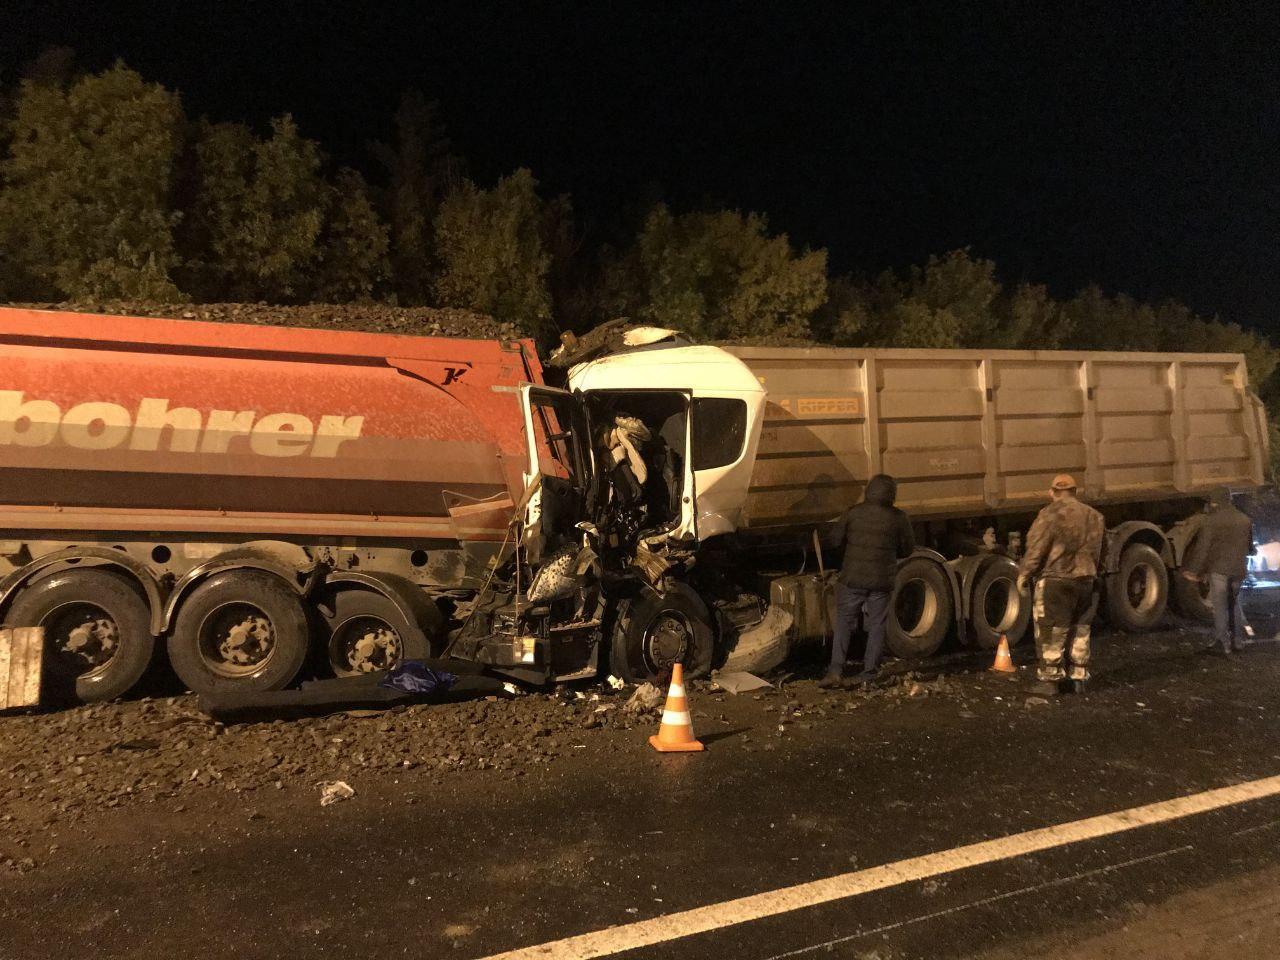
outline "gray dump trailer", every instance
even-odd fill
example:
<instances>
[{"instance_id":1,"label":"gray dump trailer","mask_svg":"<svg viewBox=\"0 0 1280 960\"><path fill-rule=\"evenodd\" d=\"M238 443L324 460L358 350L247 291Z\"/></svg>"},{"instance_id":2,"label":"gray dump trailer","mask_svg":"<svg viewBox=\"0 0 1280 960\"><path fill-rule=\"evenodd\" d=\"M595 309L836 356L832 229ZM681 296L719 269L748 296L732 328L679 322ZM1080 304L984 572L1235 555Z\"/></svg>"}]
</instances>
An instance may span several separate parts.
<instances>
[{"instance_id":1,"label":"gray dump trailer","mask_svg":"<svg viewBox=\"0 0 1280 960\"><path fill-rule=\"evenodd\" d=\"M992 646L1003 633L1014 643L1026 633L1029 611L1013 587L1019 545L1055 473L1074 474L1083 498L1103 511L1108 523L1104 586L1107 612L1113 624L1136 632L1156 625L1171 598L1184 614L1203 618L1206 602L1195 586L1173 575L1197 532L1204 491L1224 485L1236 490L1255 489L1265 482L1267 429L1263 405L1249 389L1242 355L1023 351L805 349L731 346L724 348L747 365L765 389L767 399L743 520L743 532L760 543L805 542L805 534L857 502L869 476L886 472L899 479L899 503L913 519L922 548L900 571L891 619L890 644L900 656L933 652L953 627L970 643ZM794 629L811 633L810 616Z\"/></svg>"}]
</instances>

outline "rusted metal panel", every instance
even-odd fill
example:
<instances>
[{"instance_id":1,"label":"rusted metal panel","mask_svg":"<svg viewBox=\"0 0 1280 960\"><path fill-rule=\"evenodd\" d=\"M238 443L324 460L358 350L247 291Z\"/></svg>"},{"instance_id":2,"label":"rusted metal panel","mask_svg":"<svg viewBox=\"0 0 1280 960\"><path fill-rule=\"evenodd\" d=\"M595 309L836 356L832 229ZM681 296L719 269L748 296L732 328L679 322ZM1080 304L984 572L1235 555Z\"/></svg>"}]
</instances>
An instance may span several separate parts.
<instances>
[{"instance_id":1,"label":"rusted metal panel","mask_svg":"<svg viewBox=\"0 0 1280 960\"><path fill-rule=\"evenodd\" d=\"M8 527L138 529L348 536L358 531L397 537L448 538L462 526L473 539L502 539L507 519L492 512L460 525L450 519L445 492L480 501L518 495L525 440L517 402L501 390L541 375L532 343L430 338L0 308L0 514Z\"/></svg>"},{"instance_id":2,"label":"rusted metal panel","mask_svg":"<svg viewBox=\"0 0 1280 960\"><path fill-rule=\"evenodd\" d=\"M757 375L769 393L769 403L746 513L751 527L797 526L833 518L857 501L869 476L882 469L899 479L899 504L919 519L1028 508L1040 502L1055 473L1075 474L1089 500L1100 503L1176 497L1220 484L1252 486L1264 483L1265 423L1259 423L1241 355L959 350L863 350L728 346Z\"/></svg>"},{"instance_id":3,"label":"rusted metal panel","mask_svg":"<svg viewBox=\"0 0 1280 960\"><path fill-rule=\"evenodd\" d=\"M44 632L42 627L19 627L15 628L0 628L0 710L6 710L37 706L39 702Z\"/></svg>"}]
</instances>

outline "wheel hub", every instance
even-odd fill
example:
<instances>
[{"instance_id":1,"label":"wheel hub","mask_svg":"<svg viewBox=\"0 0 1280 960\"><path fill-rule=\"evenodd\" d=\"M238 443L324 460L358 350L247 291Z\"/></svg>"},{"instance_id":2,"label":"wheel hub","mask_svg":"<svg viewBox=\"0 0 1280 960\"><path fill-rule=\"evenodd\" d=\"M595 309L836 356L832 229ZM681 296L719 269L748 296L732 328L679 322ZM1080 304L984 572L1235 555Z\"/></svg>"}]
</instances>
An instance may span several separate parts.
<instances>
[{"instance_id":1,"label":"wheel hub","mask_svg":"<svg viewBox=\"0 0 1280 960\"><path fill-rule=\"evenodd\" d=\"M650 665L656 672L682 661L691 643L692 629L687 619L676 612L667 612L656 618L646 633L645 642L645 653Z\"/></svg>"},{"instance_id":2,"label":"wheel hub","mask_svg":"<svg viewBox=\"0 0 1280 960\"><path fill-rule=\"evenodd\" d=\"M227 632L226 637L220 645L220 653L227 662L238 665L248 665L258 663L269 654L273 639L270 622L263 617L251 616L231 626Z\"/></svg>"},{"instance_id":3,"label":"wheel hub","mask_svg":"<svg viewBox=\"0 0 1280 960\"><path fill-rule=\"evenodd\" d=\"M366 673L387 669L398 661L401 655L400 637L394 630L384 624L369 624L351 633L352 640L347 647L347 659L353 671Z\"/></svg>"},{"instance_id":4,"label":"wheel hub","mask_svg":"<svg viewBox=\"0 0 1280 960\"><path fill-rule=\"evenodd\" d=\"M273 624L264 611L249 603L229 603L211 612L201 625L199 633L199 646L201 657L209 669L221 676L237 678L251 674L260 669L272 657L275 646L275 632Z\"/></svg>"},{"instance_id":5,"label":"wheel hub","mask_svg":"<svg viewBox=\"0 0 1280 960\"><path fill-rule=\"evenodd\" d=\"M1158 591L1156 579L1153 573L1147 565L1143 564L1134 567L1126 580L1126 592L1131 608L1140 611L1145 611L1155 604Z\"/></svg>"},{"instance_id":6,"label":"wheel hub","mask_svg":"<svg viewBox=\"0 0 1280 960\"><path fill-rule=\"evenodd\" d=\"M110 618L89 614L90 619L86 619L64 633L60 642L54 640L63 651L83 660L93 669L108 662L115 653L119 643L118 629L114 621Z\"/></svg>"}]
</instances>

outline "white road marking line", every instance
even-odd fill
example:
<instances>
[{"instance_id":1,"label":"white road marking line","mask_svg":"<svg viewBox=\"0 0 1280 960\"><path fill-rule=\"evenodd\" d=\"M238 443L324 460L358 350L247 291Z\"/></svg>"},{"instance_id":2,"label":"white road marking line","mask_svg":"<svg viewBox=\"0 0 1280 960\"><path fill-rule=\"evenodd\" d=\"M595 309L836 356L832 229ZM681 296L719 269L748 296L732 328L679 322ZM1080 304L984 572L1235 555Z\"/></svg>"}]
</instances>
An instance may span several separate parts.
<instances>
[{"instance_id":1,"label":"white road marking line","mask_svg":"<svg viewBox=\"0 0 1280 960\"><path fill-rule=\"evenodd\" d=\"M1274 820L1260 825L1256 825L1233 832L1230 837L1239 837L1273 828L1280 824L1280 820Z\"/></svg>"},{"instance_id":2,"label":"white road marking line","mask_svg":"<svg viewBox=\"0 0 1280 960\"><path fill-rule=\"evenodd\" d=\"M943 874L1187 817L1242 803L1280 795L1280 775L1062 824L1020 833L749 896L492 955L483 960L590 960L852 897Z\"/></svg>"},{"instance_id":3,"label":"white road marking line","mask_svg":"<svg viewBox=\"0 0 1280 960\"><path fill-rule=\"evenodd\" d=\"M772 956L765 960L781 960L832 947L840 944L990 905L1030 893L1051 889L1081 880L1114 872L1133 866L1161 859L1194 849L1193 845L1187 844L1179 847L1078 873L969 902L946 909L865 930Z\"/></svg>"}]
</instances>

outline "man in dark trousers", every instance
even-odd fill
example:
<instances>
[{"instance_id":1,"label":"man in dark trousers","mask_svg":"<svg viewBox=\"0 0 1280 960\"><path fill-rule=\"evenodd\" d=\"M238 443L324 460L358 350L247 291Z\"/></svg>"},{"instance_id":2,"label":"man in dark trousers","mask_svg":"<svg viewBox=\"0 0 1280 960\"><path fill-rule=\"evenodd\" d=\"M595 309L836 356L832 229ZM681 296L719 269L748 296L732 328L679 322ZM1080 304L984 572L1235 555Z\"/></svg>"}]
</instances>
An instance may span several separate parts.
<instances>
[{"instance_id":1,"label":"man in dark trousers","mask_svg":"<svg viewBox=\"0 0 1280 960\"><path fill-rule=\"evenodd\" d=\"M1037 578L1034 600L1035 634L1039 661L1037 675L1041 694L1058 694L1060 683L1069 678L1076 693L1084 693L1089 679L1091 623L1095 607L1094 591L1106 527L1102 515L1076 498L1076 481L1065 473L1054 478L1050 492L1051 503L1040 511L1028 533L1026 551L1019 565L1018 590L1025 595L1029 579ZM1069 670L1063 665L1069 659Z\"/></svg>"},{"instance_id":2,"label":"man in dark trousers","mask_svg":"<svg viewBox=\"0 0 1280 960\"><path fill-rule=\"evenodd\" d=\"M914 549L914 535L906 514L894 506L897 489L894 478L880 473L869 480L862 501L847 513L843 525L844 557L837 583L837 610L830 665L821 683L825 687L837 686L841 683L851 637L860 620L867 630L867 640L863 671L857 678L864 683L875 678L883 648L891 591L898 561L908 557Z\"/></svg>"},{"instance_id":3,"label":"man in dark trousers","mask_svg":"<svg viewBox=\"0 0 1280 960\"><path fill-rule=\"evenodd\" d=\"M1226 487L1211 492L1209 499L1209 509L1183 566L1183 576L1194 581L1208 579L1214 619L1214 645L1209 649L1229 655L1242 649L1246 643L1245 626L1239 601L1239 591L1247 570L1247 557L1254 552L1252 524L1248 516L1235 507Z\"/></svg>"}]
</instances>

